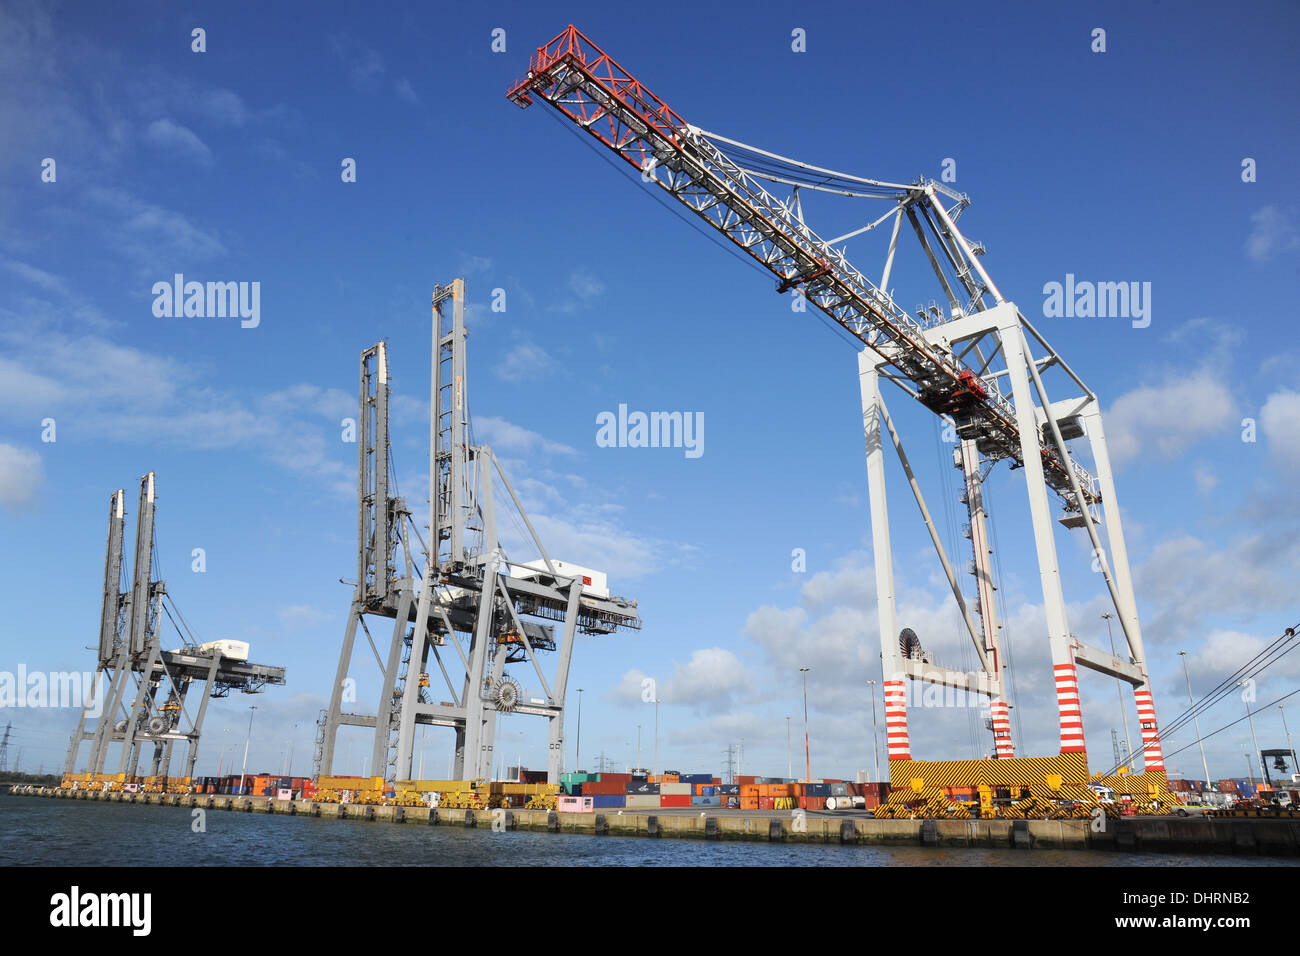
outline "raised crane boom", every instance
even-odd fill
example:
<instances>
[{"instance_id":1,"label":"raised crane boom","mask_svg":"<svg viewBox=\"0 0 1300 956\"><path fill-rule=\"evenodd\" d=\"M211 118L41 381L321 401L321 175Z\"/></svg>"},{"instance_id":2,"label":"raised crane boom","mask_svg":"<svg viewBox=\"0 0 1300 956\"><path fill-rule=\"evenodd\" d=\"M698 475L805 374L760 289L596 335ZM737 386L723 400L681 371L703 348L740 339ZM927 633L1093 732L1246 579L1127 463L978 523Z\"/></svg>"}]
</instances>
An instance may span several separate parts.
<instances>
[{"instance_id":1,"label":"raised crane boom","mask_svg":"<svg viewBox=\"0 0 1300 956\"><path fill-rule=\"evenodd\" d=\"M821 238L804 223L798 201L784 202L771 196L746 169L730 158L713 140L772 158L792 162L693 127L572 25L531 57L529 73L512 85L507 96L522 108L538 96L593 136L730 239L778 278L778 293L801 287L808 300L875 352L898 374L894 381L936 413L952 415L964 437L978 437L987 454L1023 464L1015 407L994 376L966 365L958 355L928 339L925 326L898 307L890 296L850 263L843 249ZM899 222L905 212L920 237L922 222L938 236L941 254L967 296L964 305L922 237L955 316L986 308L985 295L999 305L1005 301L937 196L947 189L926 180L906 185L848 176L796 163L852 188L826 191L896 200ZM1047 443L1041 450L1044 479L1067 503L1067 510L1078 508L1078 496L1090 506L1100 501L1093 476ZM953 213L959 214L968 201L959 196ZM1080 495L1072 495L1071 469Z\"/></svg>"}]
</instances>

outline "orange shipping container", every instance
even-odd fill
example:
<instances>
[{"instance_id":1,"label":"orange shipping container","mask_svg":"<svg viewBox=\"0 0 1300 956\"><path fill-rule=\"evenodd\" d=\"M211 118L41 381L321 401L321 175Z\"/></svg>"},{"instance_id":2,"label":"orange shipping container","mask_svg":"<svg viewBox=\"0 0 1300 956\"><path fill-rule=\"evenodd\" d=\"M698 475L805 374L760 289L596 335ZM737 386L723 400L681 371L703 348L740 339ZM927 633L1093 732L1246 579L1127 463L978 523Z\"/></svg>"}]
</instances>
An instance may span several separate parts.
<instances>
[{"instance_id":1,"label":"orange shipping container","mask_svg":"<svg viewBox=\"0 0 1300 956\"><path fill-rule=\"evenodd\" d=\"M740 796L743 798L757 799L760 795L761 785L751 784L740 784Z\"/></svg>"}]
</instances>

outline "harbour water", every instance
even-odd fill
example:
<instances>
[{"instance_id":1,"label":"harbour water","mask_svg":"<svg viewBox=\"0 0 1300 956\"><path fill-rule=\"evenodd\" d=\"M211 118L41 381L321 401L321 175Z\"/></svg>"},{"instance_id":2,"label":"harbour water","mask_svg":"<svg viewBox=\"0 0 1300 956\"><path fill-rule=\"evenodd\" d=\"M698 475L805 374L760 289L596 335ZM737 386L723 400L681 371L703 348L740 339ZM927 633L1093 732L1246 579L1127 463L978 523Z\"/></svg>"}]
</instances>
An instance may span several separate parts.
<instances>
[{"instance_id":1,"label":"harbour water","mask_svg":"<svg viewBox=\"0 0 1300 956\"><path fill-rule=\"evenodd\" d=\"M1034 850L849 846L810 844L772 844L558 834L525 831L495 832L488 828L404 825L209 811L199 817L189 808L43 799L5 795L0 798L0 866L264 866L287 865L323 866L418 865L461 866L681 866L742 867L906 866L1039 867L1153 866L1158 867L1236 866L1294 866L1288 858L1227 855L1148 854L1090 850ZM193 831L198 818L206 825L202 832Z\"/></svg>"}]
</instances>

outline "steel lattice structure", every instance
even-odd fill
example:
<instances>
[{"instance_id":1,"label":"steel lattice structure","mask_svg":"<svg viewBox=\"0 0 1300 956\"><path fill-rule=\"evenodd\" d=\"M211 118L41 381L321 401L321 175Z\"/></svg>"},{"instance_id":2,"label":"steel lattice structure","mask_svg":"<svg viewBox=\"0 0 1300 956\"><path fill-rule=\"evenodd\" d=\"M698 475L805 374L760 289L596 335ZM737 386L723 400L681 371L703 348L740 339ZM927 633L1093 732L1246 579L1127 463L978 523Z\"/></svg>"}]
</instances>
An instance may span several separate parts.
<instances>
[{"instance_id":1,"label":"steel lattice structure","mask_svg":"<svg viewBox=\"0 0 1300 956\"><path fill-rule=\"evenodd\" d=\"M358 576L329 705L319 728L315 765L318 775L333 776L339 726L374 728L370 774L392 782L412 779L416 726L444 727L455 731L454 776L474 781L492 775L497 714L526 714L548 719L548 782L558 783L564 760L564 703L576 633L602 634L641 627L636 601L593 591L581 571L550 558L491 447L472 442L466 370L465 288L461 278L433 292L428 543L421 541L410 510L401 498L391 496L389 468L388 371L386 344L379 343L361 354L358 478ZM367 617L392 619L392 636L384 659L374 649L383 684L375 714L346 711L357 627L370 639ZM510 560L499 538L494 483L499 478L540 559L526 563ZM509 664L530 664L544 697L522 699L518 682L505 670ZM542 654L555 654L549 678ZM443 688L436 696L433 687L440 677Z\"/></svg>"},{"instance_id":2,"label":"steel lattice structure","mask_svg":"<svg viewBox=\"0 0 1300 956\"><path fill-rule=\"evenodd\" d=\"M135 777L144 746L153 743L152 776L169 776L175 743L186 744L183 777L192 777L209 700L237 691L259 694L266 685L285 685L285 669L227 657L219 646L197 645L189 634L181 633L183 648L164 651L160 623L167 594L166 583L153 577L156 501L155 474L151 472L140 479L133 568L129 588L124 586L125 491L119 488L110 500L96 677L69 745L64 772L71 775L76 768L82 743L91 742L85 766L90 774L104 774L111 744L120 743L119 775ZM190 715L185 703L196 681L203 685L197 712Z\"/></svg>"},{"instance_id":3,"label":"steel lattice structure","mask_svg":"<svg viewBox=\"0 0 1300 956\"><path fill-rule=\"evenodd\" d=\"M979 260L984 250L964 237L956 224L970 199L932 180L898 183L840 173L762 150L691 125L572 25L531 57L529 72L510 87L508 97L522 108L540 99L627 163L770 272L780 294L795 290L862 344L859 367L864 419L890 759L910 760L905 683L912 678L988 695L997 757L1012 756L1002 654L981 485L993 465L1002 460L1025 470L1057 689L1063 754L1085 749L1075 670L1081 664L1134 685L1148 771L1164 770L1132 583L1097 396L1000 291ZM981 671L973 676L939 667L898 634L882 449L891 444L898 453L978 657ZM963 595L879 390L883 377L953 424L958 442L953 462L962 472L978 596L970 603ZM1069 629L1051 519L1052 496L1063 506L1062 525L1086 530L1131 651L1124 660L1082 644ZM887 291L904 218L916 236L947 304L907 314ZM845 235L825 240L805 223L800 189L889 202L889 211ZM881 281L875 284L850 262L844 244L893 220ZM1096 474L1076 462L1066 442L1086 436ZM1051 401L1042 376L1053 368L1063 376L1068 396ZM789 199L775 198L758 180L793 186ZM1105 546L1097 530L1103 516L1107 525Z\"/></svg>"}]
</instances>

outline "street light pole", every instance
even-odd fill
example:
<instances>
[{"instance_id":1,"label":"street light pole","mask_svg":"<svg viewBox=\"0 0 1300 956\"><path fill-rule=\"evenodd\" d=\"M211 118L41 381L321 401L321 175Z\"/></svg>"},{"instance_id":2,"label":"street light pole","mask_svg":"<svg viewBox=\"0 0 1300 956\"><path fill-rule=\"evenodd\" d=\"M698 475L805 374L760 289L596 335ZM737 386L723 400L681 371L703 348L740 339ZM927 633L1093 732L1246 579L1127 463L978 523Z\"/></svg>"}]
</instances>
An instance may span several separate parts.
<instances>
[{"instance_id":1,"label":"street light pole","mask_svg":"<svg viewBox=\"0 0 1300 956\"><path fill-rule=\"evenodd\" d=\"M1127 720L1127 716L1124 703L1122 683L1117 678L1117 691L1122 719L1125 733L1125 739L1127 750L1126 763L1130 774L1133 770L1132 758L1133 750ZM1114 615L1109 612L1103 612L1101 616L1106 622L1111 646L1112 656L1116 656L1112 629L1110 622Z\"/></svg>"},{"instance_id":2,"label":"street light pole","mask_svg":"<svg viewBox=\"0 0 1300 956\"><path fill-rule=\"evenodd\" d=\"M874 780L879 781L880 777L879 769L878 726L878 722L877 711L875 705L875 693L874 689L877 682L869 679L868 683L871 688L871 707L873 715L873 746L875 766L875 775Z\"/></svg>"},{"instance_id":3,"label":"street light pole","mask_svg":"<svg viewBox=\"0 0 1300 956\"><path fill-rule=\"evenodd\" d=\"M654 751L653 762L651 770L652 773L658 773L657 768L659 764L658 754L659 746L659 705L662 700L656 697L654 702L655 708L655 722Z\"/></svg>"},{"instance_id":4,"label":"street light pole","mask_svg":"<svg viewBox=\"0 0 1300 956\"><path fill-rule=\"evenodd\" d=\"M583 688L578 688L578 714L575 757L575 770L581 773L580 750L581 718Z\"/></svg>"},{"instance_id":5,"label":"street light pole","mask_svg":"<svg viewBox=\"0 0 1300 956\"><path fill-rule=\"evenodd\" d=\"M791 715L786 715L787 729L787 779L793 779L792 770L791 735Z\"/></svg>"},{"instance_id":6,"label":"street light pole","mask_svg":"<svg viewBox=\"0 0 1300 956\"><path fill-rule=\"evenodd\" d=\"M800 671L803 675L803 695L805 734L806 756L806 764L807 776L805 782L811 783L810 752L810 747L808 725L807 696L806 675L810 668L801 666Z\"/></svg>"},{"instance_id":7,"label":"street light pole","mask_svg":"<svg viewBox=\"0 0 1300 956\"><path fill-rule=\"evenodd\" d=\"M249 725L246 740L246 744L241 771L240 787L242 795L245 784L244 779L246 772L248 753L251 740L251 729L256 705L250 705L250 712Z\"/></svg>"},{"instance_id":8,"label":"street light pole","mask_svg":"<svg viewBox=\"0 0 1300 956\"><path fill-rule=\"evenodd\" d=\"M1243 693L1243 701L1245 704L1252 735L1252 742L1254 749L1251 762L1253 766L1256 760L1261 760L1260 753L1253 723L1253 715L1249 705L1250 702ZM1236 686L1247 687L1245 682L1239 681ZM1250 777L1253 786L1253 771Z\"/></svg>"},{"instance_id":9,"label":"street light pole","mask_svg":"<svg viewBox=\"0 0 1300 956\"><path fill-rule=\"evenodd\" d=\"M1183 658L1184 667L1189 699L1193 714L1196 733L1202 759L1207 788L1211 785L1202 738L1199 729L1199 722L1196 714L1185 651L1178 651L1179 656Z\"/></svg>"}]
</instances>

